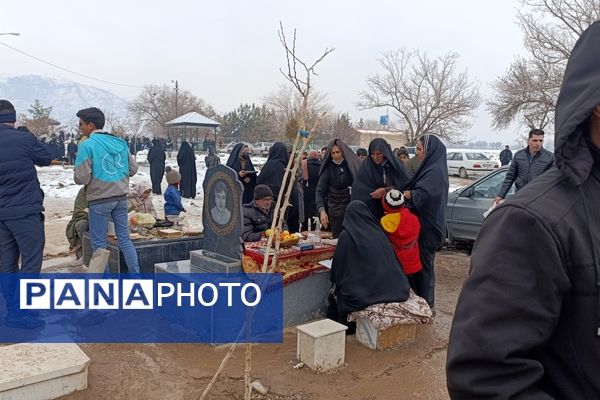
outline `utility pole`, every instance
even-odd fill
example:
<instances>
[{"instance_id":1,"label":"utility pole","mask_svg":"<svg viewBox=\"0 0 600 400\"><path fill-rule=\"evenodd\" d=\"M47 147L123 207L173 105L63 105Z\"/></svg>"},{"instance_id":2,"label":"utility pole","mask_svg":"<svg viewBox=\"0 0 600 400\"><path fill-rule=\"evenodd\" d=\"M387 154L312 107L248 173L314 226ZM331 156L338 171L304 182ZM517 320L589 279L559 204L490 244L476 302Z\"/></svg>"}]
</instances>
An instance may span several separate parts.
<instances>
[{"instance_id":1,"label":"utility pole","mask_svg":"<svg viewBox=\"0 0 600 400\"><path fill-rule=\"evenodd\" d=\"M175 93L175 118L179 117L178 116L178 92L179 88L178 84L178 80L171 80L172 83L174 83Z\"/></svg>"}]
</instances>

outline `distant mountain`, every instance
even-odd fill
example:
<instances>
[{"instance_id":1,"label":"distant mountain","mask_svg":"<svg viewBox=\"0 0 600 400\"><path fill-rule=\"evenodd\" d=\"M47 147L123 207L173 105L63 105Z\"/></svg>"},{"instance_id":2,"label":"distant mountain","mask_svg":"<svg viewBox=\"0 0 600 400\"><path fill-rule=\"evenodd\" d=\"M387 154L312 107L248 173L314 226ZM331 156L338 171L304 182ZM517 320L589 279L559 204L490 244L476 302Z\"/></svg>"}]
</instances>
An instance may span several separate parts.
<instances>
[{"instance_id":1,"label":"distant mountain","mask_svg":"<svg viewBox=\"0 0 600 400\"><path fill-rule=\"evenodd\" d=\"M23 75L19 76L0 76L0 98L6 99L12 102L17 110L17 114L28 114L27 110L37 98L44 107L52 106L53 110L51 115L53 119L57 120L64 125L69 125L77 120L76 112L83 108L95 106L106 112L112 112L118 115L126 115L126 100L105 90L64 79L37 75Z\"/></svg>"}]
</instances>

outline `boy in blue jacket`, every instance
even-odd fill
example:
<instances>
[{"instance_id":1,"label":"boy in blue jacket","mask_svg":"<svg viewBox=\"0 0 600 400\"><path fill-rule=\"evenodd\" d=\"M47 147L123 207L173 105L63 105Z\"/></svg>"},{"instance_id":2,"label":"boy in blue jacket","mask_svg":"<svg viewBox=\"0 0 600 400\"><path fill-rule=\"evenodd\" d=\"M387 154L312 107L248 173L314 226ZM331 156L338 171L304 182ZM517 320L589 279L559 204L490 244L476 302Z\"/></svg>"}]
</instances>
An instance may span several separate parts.
<instances>
[{"instance_id":1,"label":"boy in blue jacket","mask_svg":"<svg viewBox=\"0 0 600 400\"><path fill-rule=\"evenodd\" d=\"M165 202L164 208L165 218L168 216L179 216L180 212L186 212L186 211L182 204L181 199L181 193L179 189L179 184L181 180L181 176L179 172L173 169L168 165L165 170L166 174L166 179L169 186L167 188L164 194L164 198Z\"/></svg>"}]
</instances>

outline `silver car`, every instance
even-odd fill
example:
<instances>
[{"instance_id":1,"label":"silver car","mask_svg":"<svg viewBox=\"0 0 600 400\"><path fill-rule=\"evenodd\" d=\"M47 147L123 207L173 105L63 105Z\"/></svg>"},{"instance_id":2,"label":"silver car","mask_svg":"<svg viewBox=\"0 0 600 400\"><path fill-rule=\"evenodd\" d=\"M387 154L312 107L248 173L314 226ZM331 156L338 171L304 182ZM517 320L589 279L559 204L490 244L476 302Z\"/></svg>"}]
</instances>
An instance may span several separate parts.
<instances>
[{"instance_id":1,"label":"silver car","mask_svg":"<svg viewBox=\"0 0 600 400\"><path fill-rule=\"evenodd\" d=\"M508 170L508 166L504 166L482 177L470 184L455 190L449 193L446 213L447 227L447 241L450 245L455 242L474 242L477 236L484 219L483 215L491 206L493 201L498 194ZM514 192L514 184L507 195L509 198Z\"/></svg>"}]
</instances>

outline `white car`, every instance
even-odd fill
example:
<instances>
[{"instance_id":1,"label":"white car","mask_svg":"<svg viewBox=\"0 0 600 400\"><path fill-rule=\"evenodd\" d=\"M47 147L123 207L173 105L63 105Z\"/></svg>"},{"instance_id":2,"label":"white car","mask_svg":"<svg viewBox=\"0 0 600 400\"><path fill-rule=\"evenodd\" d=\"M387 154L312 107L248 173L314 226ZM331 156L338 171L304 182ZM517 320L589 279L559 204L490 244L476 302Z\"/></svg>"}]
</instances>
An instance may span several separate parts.
<instances>
[{"instance_id":1,"label":"white car","mask_svg":"<svg viewBox=\"0 0 600 400\"><path fill-rule=\"evenodd\" d=\"M229 154L233 149L239 142L231 142L225 147L224 151ZM247 147L248 146L250 154L254 154L254 149L253 145L246 143Z\"/></svg>"},{"instance_id":2,"label":"white car","mask_svg":"<svg viewBox=\"0 0 600 400\"><path fill-rule=\"evenodd\" d=\"M447 155L448 175L458 175L462 178L466 178L475 176L479 176L498 168L498 163L489 159L484 153L473 151L449 151Z\"/></svg>"},{"instance_id":3,"label":"white car","mask_svg":"<svg viewBox=\"0 0 600 400\"><path fill-rule=\"evenodd\" d=\"M257 143L253 145L253 149L251 148L250 150L253 155L262 156L267 156L269 155L269 151L271 147L273 144L272 142L257 142Z\"/></svg>"}]
</instances>

